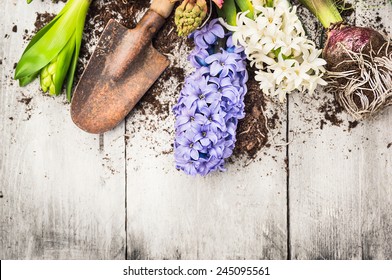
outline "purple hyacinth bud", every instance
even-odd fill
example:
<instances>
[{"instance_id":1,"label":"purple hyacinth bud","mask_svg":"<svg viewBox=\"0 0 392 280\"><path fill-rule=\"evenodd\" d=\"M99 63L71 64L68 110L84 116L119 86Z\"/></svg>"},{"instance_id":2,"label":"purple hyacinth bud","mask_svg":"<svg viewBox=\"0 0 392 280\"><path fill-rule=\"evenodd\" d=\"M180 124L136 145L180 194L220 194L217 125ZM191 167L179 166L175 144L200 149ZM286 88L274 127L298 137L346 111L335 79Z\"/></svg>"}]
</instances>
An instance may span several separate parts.
<instances>
[{"instance_id":1,"label":"purple hyacinth bud","mask_svg":"<svg viewBox=\"0 0 392 280\"><path fill-rule=\"evenodd\" d=\"M196 46L200 48L202 48L206 49L211 45L215 44L219 37L220 38L224 38L225 36L225 32L223 26L220 24L218 19L213 19L205 26L201 29L196 31L191 34L190 34L189 38L193 38Z\"/></svg>"}]
</instances>

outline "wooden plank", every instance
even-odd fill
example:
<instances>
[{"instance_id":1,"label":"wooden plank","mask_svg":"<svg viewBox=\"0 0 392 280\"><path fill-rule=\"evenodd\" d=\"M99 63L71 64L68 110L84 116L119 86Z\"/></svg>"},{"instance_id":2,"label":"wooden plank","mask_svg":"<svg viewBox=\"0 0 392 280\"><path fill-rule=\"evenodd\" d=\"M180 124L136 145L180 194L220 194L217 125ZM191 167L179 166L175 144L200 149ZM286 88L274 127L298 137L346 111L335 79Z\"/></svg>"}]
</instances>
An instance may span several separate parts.
<instances>
[{"instance_id":1,"label":"wooden plank","mask_svg":"<svg viewBox=\"0 0 392 280\"><path fill-rule=\"evenodd\" d=\"M257 159L245 168L246 159L236 159L234 164L227 164L228 172L211 174L204 178L187 176L175 169L172 148L174 133L174 117L170 111L178 96L183 77L179 76L171 76L168 80L162 79L158 82L161 91L154 90L151 94L156 94L166 111L157 114L155 109L143 106L132 113L127 122L127 133L129 137L126 150L127 158L127 206L128 258L133 259L283 259L287 258L286 211L286 166L285 162L286 152L284 147L272 147L260 153ZM172 67L189 68L186 58L190 50L184 43L179 42L171 53ZM285 142L285 125L281 125L281 134L276 137L277 142ZM278 105L272 108L285 119L286 113Z\"/></svg>"},{"instance_id":2,"label":"wooden plank","mask_svg":"<svg viewBox=\"0 0 392 280\"><path fill-rule=\"evenodd\" d=\"M38 80L25 88L19 88L16 82L12 80L14 62L18 60L27 42L23 38L25 28L31 33L36 16L34 12L58 12L63 4L53 4L49 1L35 1L29 6L23 1L14 0L5 2L1 14L2 19L0 32L1 42L0 55L2 60L0 106L0 234L0 259L120 259L125 257L125 185L124 124L102 137L86 134L74 126L69 115L69 106L63 97L52 98L42 94L38 88ZM17 33L12 31L14 25L17 26Z\"/></svg>"},{"instance_id":3,"label":"wooden plank","mask_svg":"<svg viewBox=\"0 0 392 280\"><path fill-rule=\"evenodd\" d=\"M387 109L374 118L355 124L345 113L337 114L334 120L333 105L325 105L334 97L320 91L318 99L296 96L290 100L290 130L296 133L289 148L290 187L289 196L291 258L298 259L392 259L392 221L391 217L392 205L392 173L392 151L389 144L392 140L392 132L389 128L392 124L392 108ZM358 25L369 25L379 27L375 19L378 15L391 35L392 23L391 19L392 7L388 1L359 1L356 10L356 21ZM333 125L326 118L338 125Z\"/></svg>"},{"instance_id":4,"label":"wooden plank","mask_svg":"<svg viewBox=\"0 0 392 280\"><path fill-rule=\"evenodd\" d=\"M390 128L392 125L392 109L388 108L374 123L370 122L363 128L369 136L369 140L366 145L367 149L362 155L363 169L365 171L362 178L363 183L366 187L362 188L361 199L362 208L361 235L362 259L392 259L392 169L392 132ZM363 1L358 4L358 9L356 21L359 26L370 26L392 36L392 2L386 1L369 0L371 1Z\"/></svg>"}]
</instances>

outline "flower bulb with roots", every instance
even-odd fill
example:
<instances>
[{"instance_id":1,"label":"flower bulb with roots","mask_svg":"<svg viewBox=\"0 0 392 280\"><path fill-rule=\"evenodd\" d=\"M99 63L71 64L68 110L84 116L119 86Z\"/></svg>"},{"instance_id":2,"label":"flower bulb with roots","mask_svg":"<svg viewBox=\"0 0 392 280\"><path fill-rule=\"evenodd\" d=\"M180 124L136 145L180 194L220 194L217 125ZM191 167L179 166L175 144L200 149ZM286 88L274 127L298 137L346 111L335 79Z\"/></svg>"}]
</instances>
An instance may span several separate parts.
<instances>
[{"instance_id":1,"label":"flower bulb with roots","mask_svg":"<svg viewBox=\"0 0 392 280\"><path fill-rule=\"evenodd\" d=\"M330 28L326 45L323 52L323 57L327 62L328 78L328 90L334 94L338 102L357 120L362 119L371 115L383 108L392 104L392 45L390 40L375 30L368 28L350 26L346 26L338 24Z\"/></svg>"},{"instance_id":2,"label":"flower bulb with roots","mask_svg":"<svg viewBox=\"0 0 392 280\"><path fill-rule=\"evenodd\" d=\"M323 51L323 57L327 62L326 67L328 71L326 79L328 83L327 91L333 93L338 101L347 111L351 115L357 120L363 119L372 115L387 106L392 104L392 43L390 38L370 28L351 26L343 23L343 20L332 0L300 0L320 21L324 27L328 29L328 38Z\"/></svg>"}]
</instances>

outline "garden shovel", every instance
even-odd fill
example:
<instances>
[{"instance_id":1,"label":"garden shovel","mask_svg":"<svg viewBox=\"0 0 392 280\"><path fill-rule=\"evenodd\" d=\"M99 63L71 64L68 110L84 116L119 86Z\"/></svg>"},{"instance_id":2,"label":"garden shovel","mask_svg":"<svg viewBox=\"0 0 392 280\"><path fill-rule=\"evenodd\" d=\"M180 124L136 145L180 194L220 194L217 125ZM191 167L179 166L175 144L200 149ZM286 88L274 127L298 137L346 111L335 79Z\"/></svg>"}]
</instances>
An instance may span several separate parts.
<instances>
[{"instance_id":1,"label":"garden shovel","mask_svg":"<svg viewBox=\"0 0 392 280\"><path fill-rule=\"evenodd\" d=\"M110 20L104 30L93 54L75 90L71 105L71 117L76 125L87 132L98 134L103 133L117 126L128 114L140 99L158 78L169 64L168 59L153 48L151 40L164 23L166 18L170 15L174 5L168 0L153 0L150 8L134 29L128 29L115 21Z\"/></svg>"}]
</instances>

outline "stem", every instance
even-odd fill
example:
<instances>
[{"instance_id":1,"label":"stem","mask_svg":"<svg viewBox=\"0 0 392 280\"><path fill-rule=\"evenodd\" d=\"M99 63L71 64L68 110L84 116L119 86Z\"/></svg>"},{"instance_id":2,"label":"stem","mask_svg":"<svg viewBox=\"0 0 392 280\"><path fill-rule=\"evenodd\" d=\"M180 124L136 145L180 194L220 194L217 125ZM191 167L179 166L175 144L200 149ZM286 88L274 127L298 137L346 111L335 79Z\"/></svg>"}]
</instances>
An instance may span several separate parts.
<instances>
[{"instance_id":1,"label":"stem","mask_svg":"<svg viewBox=\"0 0 392 280\"><path fill-rule=\"evenodd\" d=\"M274 2L273 0L267 0L266 3L266 7L273 7L274 5L273 1Z\"/></svg>"},{"instance_id":2,"label":"stem","mask_svg":"<svg viewBox=\"0 0 392 280\"><path fill-rule=\"evenodd\" d=\"M241 10L243 12L244 12L248 11L247 16L248 18L253 19L254 19L254 9L252 4L250 0L235 0L236 3Z\"/></svg>"},{"instance_id":3,"label":"stem","mask_svg":"<svg viewBox=\"0 0 392 280\"><path fill-rule=\"evenodd\" d=\"M227 22L229 25L236 26L236 21L237 11L236 7L235 2L234 0L225 0L222 8Z\"/></svg>"},{"instance_id":4,"label":"stem","mask_svg":"<svg viewBox=\"0 0 392 280\"><path fill-rule=\"evenodd\" d=\"M299 0L302 4L308 8L318 19L325 28L329 28L332 24L335 24L343 21L343 20L338 10L333 1L334 0Z\"/></svg>"}]
</instances>

